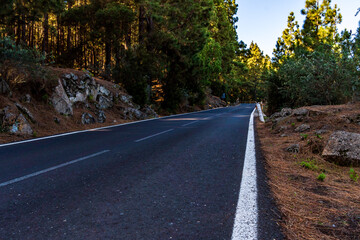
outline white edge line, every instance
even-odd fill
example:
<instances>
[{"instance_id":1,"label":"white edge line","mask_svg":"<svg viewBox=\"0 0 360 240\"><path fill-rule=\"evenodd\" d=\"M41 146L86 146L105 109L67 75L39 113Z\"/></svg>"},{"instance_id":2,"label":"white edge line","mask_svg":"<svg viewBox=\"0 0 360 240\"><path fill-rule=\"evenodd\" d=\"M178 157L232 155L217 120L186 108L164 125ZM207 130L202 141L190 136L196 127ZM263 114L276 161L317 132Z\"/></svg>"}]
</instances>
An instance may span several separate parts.
<instances>
[{"instance_id":1,"label":"white edge line","mask_svg":"<svg viewBox=\"0 0 360 240\"><path fill-rule=\"evenodd\" d=\"M160 119L164 119L176 116L182 116L197 113L212 111L225 108L229 108L227 107L219 107L221 108L217 108L206 110L201 111L186 113L182 114L178 114L157 118L148 119L137 121L136 121L125 123L114 125L97 128L84 130L71 132L60 134L49 136L33 139L15 142L10 143L0 144L0 148L3 147L7 146L14 145L31 142L54 138L71 135L81 133L99 130L113 128L126 125L142 123L143 122L151 121ZM236 106L232 106L235 107L240 106L238 105Z\"/></svg>"},{"instance_id":2,"label":"white edge line","mask_svg":"<svg viewBox=\"0 0 360 240\"><path fill-rule=\"evenodd\" d=\"M195 123L200 122L198 121L199 120L195 121L182 125L183 127L188 126Z\"/></svg>"},{"instance_id":3,"label":"white edge line","mask_svg":"<svg viewBox=\"0 0 360 240\"><path fill-rule=\"evenodd\" d=\"M175 129L170 129L162 132L158 132L160 133L155 134L142 138L135 141L133 142L140 142L156 136L169 132L174 130Z\"/></svg>"},{"instance_id":4,"label":"white edge line","mask_svg":"<svg viewBox=\"0 0 360 240\"><path fill-rule=\"evenodd\" d=\"M78 162L83 161L90 158L109 152L111 150L106 150L96 153L83 157L79 158L75 160L58 165L42 170L31 174L26 175L22 177L17 178L1 183L0 182L0 187L4 187L11 184L15 183L31 178L48 172L64 167Z\"/></svg>"},{"instance_id":5,"label":"white edge line","mask_svg":"<svg viewBox=\"0 0 360 240\"><path fill-rule=\"evenodd\" d=\"M253 117L255 109L254 109L250 117L246 149L241 183L238 202L236 212L232 236L231 240L241 240L245 239L250 240L257 240L257 220L258 216L257 195L256 163L254 130Z\"/></svg>"}]
</instances>

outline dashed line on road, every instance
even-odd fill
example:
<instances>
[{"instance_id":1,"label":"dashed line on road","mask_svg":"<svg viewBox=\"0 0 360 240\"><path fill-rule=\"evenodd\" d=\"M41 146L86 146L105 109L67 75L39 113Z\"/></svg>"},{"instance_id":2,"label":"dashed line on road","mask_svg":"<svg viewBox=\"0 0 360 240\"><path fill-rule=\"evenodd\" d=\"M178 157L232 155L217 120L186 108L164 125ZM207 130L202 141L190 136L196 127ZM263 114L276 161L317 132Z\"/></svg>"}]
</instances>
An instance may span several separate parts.
<instances>
[{"instance_id":1,"label":"dashed line on road","mask_svg":"<svg viewBox=\"0 0 360 240\"><path fill-rule=\"evenodd\" d=\"M241 240L245 239L249 240L253 240L257 239L257 220L258 216L257 197L256 163L255 146L254 128L253 119L255 108L250 117L246 150L240 190L238 202L236 212L232 236L232 240Z\"/></svg>"},{"instance_id":2,"label":"dashed line on road","mask_svg":"<svg viewBox=\"0 0 360 240\"><path fill-rule=\"evenodd\" d=\"M171 129L155 134L142 138L135 141L133 142L140 142L156 136L162 135L163 134L174 130L175 129Z\"/></svg>"},{"instance_id":3,"label":"dashed line on road","mask_svg":"<svg viewBox=\"0 0 360 240\"><path fill-rule=\"evenodd\" d=\"M48 172L53 171L60 168L76 163L82 161L101 155L110 151L111 150L106 150L96 153L83 157L77 159L72 161L68 162L52 167L46 169L30 174L17 178L1 183L0 182L0 187L4 187L11 184L15 183L31 178Z\"/></svg>"},{"instance_id":4,"label":"dashed line on road","mask_svg":"<svg viewBox=\"0 0 360 240\"><path fill-rule=\"evenodd\" d=\"M182 125L183 127L188 126L195 123L199 122L200 121L195 121Z\"/></svg>"}]
</instances>

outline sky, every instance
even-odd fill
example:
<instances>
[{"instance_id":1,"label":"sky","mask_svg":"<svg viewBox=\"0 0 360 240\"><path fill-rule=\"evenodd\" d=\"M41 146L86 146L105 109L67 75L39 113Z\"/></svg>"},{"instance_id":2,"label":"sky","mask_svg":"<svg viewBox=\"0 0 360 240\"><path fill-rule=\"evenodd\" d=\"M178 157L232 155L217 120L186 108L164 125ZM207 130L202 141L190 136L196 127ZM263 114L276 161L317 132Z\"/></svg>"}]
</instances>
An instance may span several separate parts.
<instances>
[{"instance_id":1,"label":"sky","mask_svg":"<svg viewBox=\"0 0 360 240\"><path fill-rule=\"evenodd\" d=\"M287 18L290 12L294 12L300 27L302 27L304 19L300 12L305 6L305 0L235 0L239 6L237 15L239 19L237 26L237 32L239 40L243 40L249 46L252 41L256 42L264 53L272 57L272 52L275 47L277 39L281 36L283 31L287 26ZM355 33L357 29L360 18L360 13L356 18L355 15L359 7L360 9L360 0L332 0L332 5L337 4L343 17L343 21L339 28L339 32L346 28L346 29L351 30Z\"/></svg>"}]
</instances>

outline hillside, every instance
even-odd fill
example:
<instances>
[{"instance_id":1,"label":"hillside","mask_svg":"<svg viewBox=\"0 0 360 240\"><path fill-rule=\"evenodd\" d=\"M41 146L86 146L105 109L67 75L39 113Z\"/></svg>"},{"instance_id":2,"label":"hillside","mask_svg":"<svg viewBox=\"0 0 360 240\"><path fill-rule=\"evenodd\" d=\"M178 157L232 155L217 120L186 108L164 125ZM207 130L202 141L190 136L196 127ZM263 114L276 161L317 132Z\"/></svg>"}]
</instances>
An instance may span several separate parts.
<instances>
[{"instance_id":1,"label":"hillside","mask_svg":"<svg viewBox=\"0 0 360 240\"><path fill-rule=\"evenodd\" d=\"M360 235L360 186L358 177L360 173L360 103L342 105L305 107L297 109L285 109L272 115L264 124L257 122L257 132L266 161L269 181L274 196L282 214L282 220L281 224L288 239L357 239Z\"/></svg>"}]
</instances>

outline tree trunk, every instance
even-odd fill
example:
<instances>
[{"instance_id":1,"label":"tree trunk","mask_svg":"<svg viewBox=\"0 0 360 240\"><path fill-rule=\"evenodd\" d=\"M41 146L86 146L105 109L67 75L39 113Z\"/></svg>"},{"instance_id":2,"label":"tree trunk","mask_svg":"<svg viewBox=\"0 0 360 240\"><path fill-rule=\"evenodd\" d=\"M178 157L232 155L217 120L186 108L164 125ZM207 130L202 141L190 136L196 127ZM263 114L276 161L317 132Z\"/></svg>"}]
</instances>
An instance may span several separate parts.
<instances>
[{"instance_id":1,"label":"tree trunk","mask_svg":"<svg viewBox=\"0 0 360 240\"><path fill-rule=\"evenodd\" d=\"M144 40L145 28L145 19L146 21L145 14L145 8L144 6L140 6L139 11L139 27L138 32L139 30L138 40L140 45L143 44Z\"/></svg>"},{"instance_id":2,"label":"tree trunk","mask_svg":"<svg viewBox=\"0 0 360 240\"><path fill-rule=\"evenodd\" d=\"M49 29L48 14L47 12L44 16L43 29L43 34L42 51L45 53L49 52L48 51L48 45Z\"/></svg>"}]
</instances>

